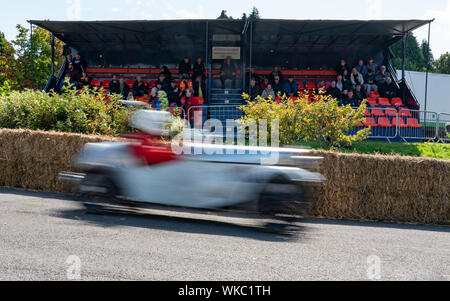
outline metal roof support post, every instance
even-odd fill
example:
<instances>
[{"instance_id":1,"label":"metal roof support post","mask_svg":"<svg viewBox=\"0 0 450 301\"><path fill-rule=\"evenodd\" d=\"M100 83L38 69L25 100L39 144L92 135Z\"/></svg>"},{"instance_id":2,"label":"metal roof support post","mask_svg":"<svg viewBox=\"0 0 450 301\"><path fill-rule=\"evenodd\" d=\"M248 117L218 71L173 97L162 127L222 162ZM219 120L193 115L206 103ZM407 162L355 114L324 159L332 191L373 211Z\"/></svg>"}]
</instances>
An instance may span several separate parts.
<instances>
[{"instance_id":1,"label":"metal roof support post","mask_svg":"<svg viewBox=\"0 0 450 301\"><path fill-rule=\"evenodd\" d=\"M406 43L407 35L408 34L404 33L402 39L402 97L403 101L405 101L406 95L406 83L405 76L406 58Z\"/></svg>"},{"instance_id":2,"label":"metal roof support post","mask_svg":"<svg viewBox=\"0 0 450 301\"><path fill-rule=\"evenodd\" d=\"M54 77L55 63L55 37L54 33L52 33L51 44L51 75L52 79Z\"/></svg>"},{"instance_id":3,"label":"metal roof support post","mask_svg":"<svg viewBox=\"0 0 450 301\"><path fill-rule=\"evenodd\" d=\"M35 85L34 82L34 59L33 42L33 25L34 24L30 23L30 54L31 66L32 84L32 88L33 90Z\"/></svg>"},{"instance_id":4,"label":"metal roof support post","mask_svg":"<svg viewBox=\"0 0 450 301\"><path fill-rule=\"evenodd\" d=\"M427 51L427 67L426 72L425 91L425 96L424 103L425 107L424 109L426 112L427 108L427 104L428 86L428 80L430 64L430 39L431 27L431 23L430 21L428 28L428 32Z\"/></svg>"},{"instance_id":5,"label":"metal roof support post","mask_svg":"<svg viewBox=\"0 0 450 301\"><path fill-rule=\"evenodd\" d=\"M208 21L206 21L206 25L205 32L206 32L205 37L206 41L205 42L205 61L207 65L206 66L208 69L208 73L207 92L207 100L209 104L210 95L211 79L211 62L209 59L209 25Z\"/></svg>"},{"instance_id":6,"label":"metal roof support post","mask_svg":"<svg viewBox=\"0 0 450 301\"><path fill-rule=\"evenodd\" d=\"M251 73L251 71L252 67L253 68L252 64L253 52L253 21L251 21L250 24L250 45L249 62L249 66L250 70L249 77Z\"/></svg>"}]
</instances>

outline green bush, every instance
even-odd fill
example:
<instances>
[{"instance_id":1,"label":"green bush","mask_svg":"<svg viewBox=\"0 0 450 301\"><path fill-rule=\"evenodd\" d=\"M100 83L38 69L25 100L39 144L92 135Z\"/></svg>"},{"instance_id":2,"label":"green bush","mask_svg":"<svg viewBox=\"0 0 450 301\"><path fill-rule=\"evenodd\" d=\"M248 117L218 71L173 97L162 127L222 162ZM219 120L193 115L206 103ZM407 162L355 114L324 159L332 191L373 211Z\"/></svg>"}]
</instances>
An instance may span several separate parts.
<instances>
[{"instance_id":1,"label":"green bush","mask_svg":"<svg viewBox=\"0 0 450 301\"><path fill-rule=\"evenodd\" d=\"M117 101L120 97L115 95L109 96L110 102L105 102L105 96L102 89L91 90L86 88L81 91L66 89L62 95L51 92L47 93L40 91L25 90L21 92L14 91L0 95L0 128L20 128L36 130L52 130L64 132L69 132L89 134L112 135L114 136L130 130L128 123L132 110L123 107Z\"/></svg>"},{"instance_id":2,"label":"green bush","mask_svg":"<svg viewBox=\"0 0 450 301\"><path fill-rule=\"evenodd\" d=\"M281 145L292 144L299 140L308 141L314 141L326 148L339 148L342 146L351 146L353 142L365 140L370 133L370 128L366 128L359 130L352 134L352 130L365 121L364 115L366 108L365 102L357 109L353 109L349 106L340 106L337 100L323 94L315 95L311 104L308 100L309 95L302 95L297 99L290 99L286 97L281 97L279 104L271 99L264 99L259 97L254 101L250 101L247 94L242 96L247 100L247 105L239 108L244 112L244 116L240 121L243 126L249 126L253 121L267 120L269 134L271 131L271 120L277 119L279 123L279 137Z\"/></svg>"}]
</instances>

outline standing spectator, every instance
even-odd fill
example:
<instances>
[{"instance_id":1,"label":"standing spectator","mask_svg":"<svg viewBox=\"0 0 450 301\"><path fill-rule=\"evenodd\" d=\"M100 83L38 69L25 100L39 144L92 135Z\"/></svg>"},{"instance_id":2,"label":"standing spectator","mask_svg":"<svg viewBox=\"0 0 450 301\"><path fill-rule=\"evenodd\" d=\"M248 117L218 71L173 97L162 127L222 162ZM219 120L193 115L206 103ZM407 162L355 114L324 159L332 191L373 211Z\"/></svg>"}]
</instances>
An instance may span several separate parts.
<instances>
[{"instance_id":1,"label":"standing spectator","mask_svg":"<svg viewBox=\"0 0 450 301\"><path fill-rule=\"evenodd\" d=\"M366 65L365 67L363 59L360 59L358 62L357 66L356 67L357 70L363 77L367 75L368 71Z\"/></svg>"},{"instance_id":2,"label":"standing spectator","mask_svg":"<svg viewBox=\"0 0 450 301\"><path fill-rule=\"evenodd\" d=\"M375 75L371 69L370 70L369 68L368 73L365 78L365 90L367 94L367 97L369 97L369 95L373 88L374 91L378 91L378 87L375 82L376 77L375 76Z\"/></svg>"},{"instance_id":3,"label":"standing spectator","mask_svg":"<svg viewBox=\"0 0 450 301\"><path fill-rule=\"evenodd\" d=\"M227 57L222 65L221 70L221 77L220 77L222 84L222 89L225 89L225 80L230 79L232 80L232 89L235 89L236 79L236 67L233 62L232 63L231 57Z\"/></svg>"},{"instance_id":4,"label":"standing spectator","mask_svg":"<svg viewBox=\"0 0 450 301\"><path fill-rule=\"evenodd\" d=\"M167 66L163 66L162 69L161 74L163 74L169 83L170 83L172 79L172 75L170 71Z\"/></svg>"},{"instance_id":5,"label":"standing spectator","mask_svg":"<svg viewBox=\"0 0 450 301\"><path fill-rule=\"evenodd\" d=\"M77 87L78 84L81 79L81 75L78 71L74 66L73 64L69 64L69 68L67 72L67 74L69 77L69 81L71 85L74 85L74 87Z\"/></svg>"},{"instance_id":6,"label":"standing spectator","mask_svg":"<svg viewBox=\"0 0 450 301\"><path fill-rule=\"evenodd\" d=\"M203 82L205 79L205 65L204 65L201 57L198 57L196 61L193 66L193 74L192 78L195 80L200 75Z\"/></svg>"},{"instance_id":7,"label":"standing spectator","mask_svg":"<svg viewBox=\"0 0 450 301\"><path fill-rule=\"evenodd\" d=\"M376 63L374 63L374 58L370 57L372 58L369 58L369 63L367 65L367 69L368 73L371 69L372 73L372 74L376 74L378 70L378 67Z\"/></svg>"},{"instance_id":8,"label":"standing spectator","mask_svg":"<svg viewBox=\"0 0 450 301\"><path fill-rule=\"evenodd\" d=\"M276 96L280 96L283 92L284 86L279 76L275 76L274 81L272 86L275 94Z\"/></svg>"},{"instance_id":9,"label":"standing spectator","mask_svg":"<svg viewBox=\"0 0 450 301\"><path fill-rule=\"evenodd\" d=\"M389 98L396 97L397 93L397 89L393 83L391 78L390 77L386 77L384 83L380 85L379 90L380 88L380 93L381 97Z\"/></svg>"},{"instance_id":10,"label":"standing spectator","mask_svg":"<svg viewBox=\"0 0 450 301\"><path fill-rule=\"evenodd\" d=\"M193 106L197 105L197 104L193 102L194 93L193 89L189 88L185 90L185 96L183 97L181 102L184 103L183 108L184 112L189 112L192 114L188 114L185 116L189 115L189 122L192 129L194 126L195 116L196 114L191 110L192 111L188 110Z\"/></svg>"},{"instance_id":11,"label":"standing spectator","mask_svg":"<svg viewBox=\"0 0 450 301\"><path fill-rule=\"evenodd\" d=\"M179 95L180 95L180 90L178 86L177 87L176 82L173 78L172 81L171 80L170 85L165 91L167 94L169 105L174 104L178 105L177 106L177 107L181 107L182 106Z\"/></svg>"},{"instance_id":12,"label":"standing spectator","mask_svg":"<svg viewBox=\"0 0 450 301\"><path fill-rule=\"evenodd\" d=\"M386 82L386 79L391 77L389 72L386 71L386 68L383 64L380 68L379 72L376 74L375 79L377 85L381 85Z\"/></svg>"},{"instance_id":13,"label":"standing spectator","mask_svg":"<svg viewBox=\"0 0 450 301\"><path fill-rule=\"evenodd\" d=\"M247 94L249 95L250 100L255 100L260 94L260 90L259 86L256 81L255 78L252 78L250 81L250 82L249 86L247 90Z\"/></svg>"},{"instance_id":14,"label":"standing spectator","mask_svg":"<svg viewBox=\"0 0 450 301\"><path fill-rule=\"evenodd\" d=\"M357 84L361 85L365 84L364 83L363 75L357 71L357 69L356 67L352 69L352 72L350 78L352 83L353 89Z\"/></svg>"},{"instance_id":15,"label":"standing spectator","mask_svg":"<svg viewBox=\"0 0 450 301\"><path fill-rule=\"evenodd\" d=\"M274 84L275 80L275 76L276 77L278 76L281 82L283 81L283 76L278 66L275 66L273 70L269 75L269 82L272 84Z\"/></svg>"},{"instance_id":16,"label":"standing spectator","mask_svg":"<svg viewBox=\"0 0 450 301\"><path fill-rule=\"evenodd\" d=\"M276 95L273 89L271 84L269 83L267 86L267 87L262 93L261 97L265 99L268 99L269 97L273 100L275 100L276 96Z\"/></svg>"},{"instance_id":17,"label":"standing spectator","mask_svg":"<svg viewBox=\"0 0 450 301\"><path fill-rule=\"evenodd\" d=\"M77 53L74 60L73 61L73 65L75 70L80 74L86 73L86 69L87 65L83 58L82 58L80 53Z\"/></svg>"},{"instance_id":18,"label":"standing spectator","mask_svg":"<svg viewBox=\"0 0 450 301\"><path fill-rule=\"evenodd\" d=\"M194 96L194 97L198 97L205 98L206 96L206 86L203 80L203 78L201 74L198 74L193 84Z\"/></svg>"},{"instance_id":19,"label":"standing spectator","mask_svg":"<svg viewBox=\"0 0 450 301\"><path fill-rule=\"evenodd\" d=\"M344 77L344 72L347 71L348 73L348 68L345 60L343 59L341 59L339 64L337 68L336 69L336 70L339 75L343 75Z\"/></svg>"},{"instance_id":20,"label":"standing spectator","mask_svg":"<svg viewBox=\"0 0 450 301\"><path fill-rule=\"evenodd\" d=\"M330 87L327 89L326 94L326 95L330 95L332 98L339 99L341 98L341 90L337 87L336 83L337 85L336 81L332 81Z\"/></svg>"},{"instance_id":21,"label":"standing spectator","mask_svg":"<svg viewBox=\"0 0 450 301\"><path fill-rule=\"evenodd\" d=\"M192 68L189 57L186 57L180 62L178 70L179 71L179 75L182 77L186 75L188 75L189 76L192 70Z\"/></svg>"},{"instance_id":22,"label":"standing spectator","mask_svg":"<svg viewBox=\"0 0 450 301\"><path fill-rule=\"evenodd\" d=\"M67 63L67 67L69 64L73 64L73 57L70 53L69 55L67 55L66 59Z\"/></svg>"},{"instance_id":23,"label":"standing spectator","mask_svg":"<svg viewBox=\"0 0 450 301\"><path fill-rule=\"evenodd\" d=\"M142 81L142 77L138 75L134 83L133 84L133 95L138 97L142 97L147 91L147 89L146 84Z\"/></svg>"},{"instance_id":24,"label":"standing spectator","mask_svg":"<svg viewBox=\"0 0 450 301\"><path fill-rule=\"evenodd\" d=\"M288 78L288 80L284 85L284 93L289 97L296 97L298 92L298 86L296 82L295 83L294 78L291 74Z\"/></svg>"},{"instance_id":25,"label":"standing spectator","mask_svg":"<svg viewBox=\"0 0 450 301\"><path fill-rule=\"evenodd\" d=\"M113 77L109 85L109 93L112 94L120 94L120 83L118 79L117 80L117 75L113 75Z\"/></svg>"}]
</instances>

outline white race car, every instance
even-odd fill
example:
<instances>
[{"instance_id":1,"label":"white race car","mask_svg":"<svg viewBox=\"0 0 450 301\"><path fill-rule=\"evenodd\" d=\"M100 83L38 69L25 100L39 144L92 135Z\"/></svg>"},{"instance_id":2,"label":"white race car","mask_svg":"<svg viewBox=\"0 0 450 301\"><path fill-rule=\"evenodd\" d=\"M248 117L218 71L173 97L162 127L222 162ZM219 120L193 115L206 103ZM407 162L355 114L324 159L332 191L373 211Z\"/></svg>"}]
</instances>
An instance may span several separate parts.
<instances>
[{"instance_id":1,"label":"white race car","mask_svg":"<svg viewBox=\"0 0 450 301\"><path fill-rule=\"evenodd\" d=\"M87 144L75 159L74 164L82 173L62 172L59 178L76 182L76 190L83 195L96 196L119 203L137 205L154 204L202 209L215 209L236 208L264 214L271 214L283 213L301 215L311 200L311 186L324 180L322 175L308 170L321 162L321 158L305 156L310 151L303 149L271 148L188 143L182 146L192 154L175 155L171 144L154 138L148 132L155 132L151 121L145 119L144 133L129 134L127 142ZM266 160L269 156L278 158L276 163Z\"/></svg>"}]
</instances>

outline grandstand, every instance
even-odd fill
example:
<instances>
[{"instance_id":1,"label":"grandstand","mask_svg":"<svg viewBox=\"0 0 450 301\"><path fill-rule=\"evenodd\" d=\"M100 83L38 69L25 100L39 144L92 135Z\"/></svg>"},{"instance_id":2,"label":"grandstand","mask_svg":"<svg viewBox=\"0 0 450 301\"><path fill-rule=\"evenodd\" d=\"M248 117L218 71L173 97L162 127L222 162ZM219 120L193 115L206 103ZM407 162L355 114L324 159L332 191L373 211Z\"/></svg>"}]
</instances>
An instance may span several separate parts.
<instances>
[{"instance_id":1,"label":"grandstand","mask_svg":"<svg viewBox=\"0 0 450 301\"><path fill-rule=\"evenodd\" d=\"M125 79L130 86L137 75L141 75L149 88L153 87L163 66L168 66L172 74L177 78L179 62L186 56L194 60L198 57L203 57L206 68L207 106L218 106L210 111L215 112L225 105L242 104L241 93L245 90L250 69L254 68L257 75L268 75L275 66L279 66L283 76L293 75L300 89L314 89L319 81L326 81L327 87L337 74L335 68L342 57L353 66L359 58L366 59L373 56L378 66L385 65L392 76L401 97L390 99L383 98L378 94L372 92L369 99L371 107L368 111L368 123L375 128L421 128L419 117L408 111L420 109L416 98L409 88L404 77L397 79L397 73L391 62L392 55L389 49L390 45L405 38L408 33L431 22L427 20L351 21L326 20L281 20L263 19L254 21L232 20L182 20L146 21L28 21L47 30L67 45L66 54L80 52L88 64L87 73L92 80L90 85L107 88L113 74ZM238 67L236 88L221 89L220 78L220 67L224 53L231 53ZM58 87L62 79L66 66L63 65L59 74L52 74L46 89ZM221 119L239 117L237 110L231 111L227 114L220 112Z\"/></svg>"}]
</instances>

